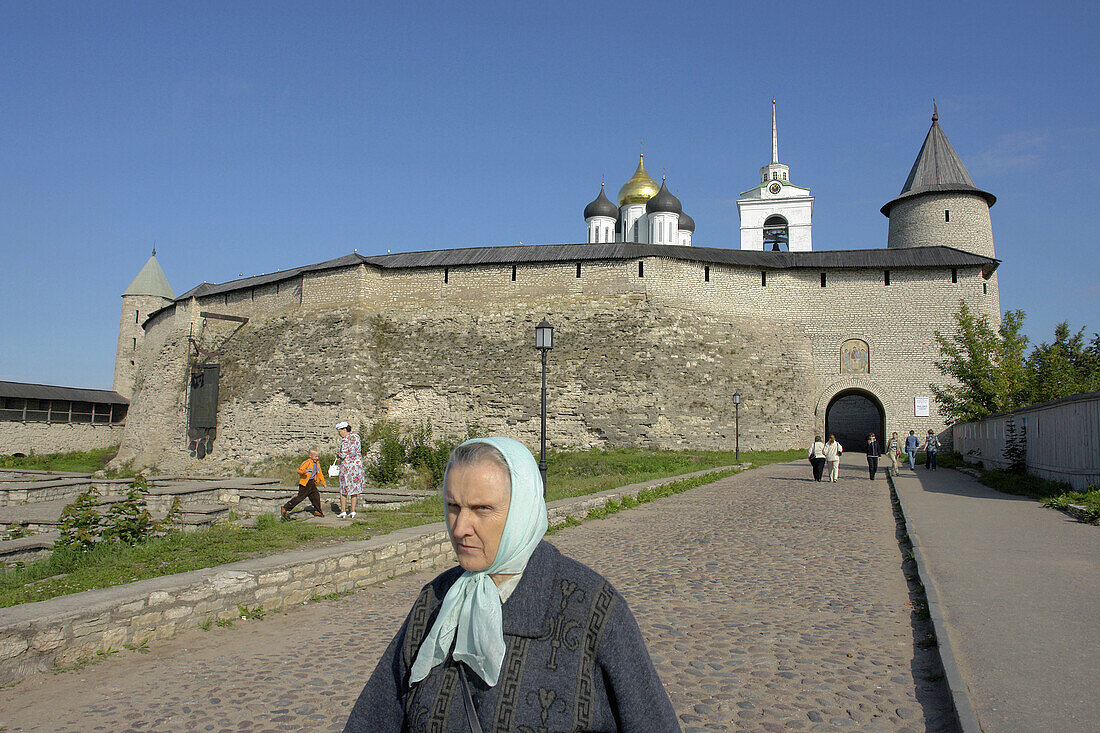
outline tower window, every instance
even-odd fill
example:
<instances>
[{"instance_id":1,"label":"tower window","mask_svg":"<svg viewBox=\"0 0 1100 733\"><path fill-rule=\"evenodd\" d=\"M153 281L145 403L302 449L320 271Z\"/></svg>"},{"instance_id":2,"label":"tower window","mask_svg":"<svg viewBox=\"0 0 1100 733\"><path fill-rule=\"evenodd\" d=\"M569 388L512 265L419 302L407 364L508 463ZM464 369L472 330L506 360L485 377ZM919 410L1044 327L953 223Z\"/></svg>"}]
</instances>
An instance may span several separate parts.
<instances>
[{"instance_id":1,"label":"tower window","mask_svg":"<svg viewBox=\"0 0 1100 733\"><path fill-rule=\"evenodd\" d=\"M983 294L987 294L987 283L983 283Z\"/></svg>"},{"instance_id":2,"label":"tower window","mask_svg":"<svg viewBox=\"0 0 1100 733\"><path fill-rule=\"evenodd\" d=\"M633 241L638 242L639 226L639 221L636 220L633 225Z\"/></svg>"},{"instance_id":3,"label":"tower window","mask_svg":"<svg viewBox=\"0 0 1100 733\"><path fill-rule=\"evenodd\" d=\"M132 340L132 350L135 351L136 351L136 338L135 336Z\"/></svg>"},{"instance_id":4,"label":"tower window","mask_svg":"<svg viewBox=\"0 0 1100 733\"><path fill-rule=\"evenodd\" d=\"M577 262L576 267L576 278L581 278L581 264Z\"/></svg>"},{"instance_id":5,"label":"tower window","mask_svg":"<svg viewBox=\"0 0 1100 733\"><path fill-rule=\"evenodd\" d=\"M640 278L644 277L644 262L639 260L638 265L638 277Z\"/></svg>"},{"instance_id":6,"label":"tower window","mask_svg":"<svg viewBox=\"0 0 1100 733\"><path fill-rule=\"evenodd\" d=\"M820 276L820 286L823 288L827 286L826 273L821 271Z\"/></svg>"},{"instance_id":7,"label":"tower window","mask_svg":"<svg viewBox=\"0 0 1100 733\"><path fill-rule=\"evenodd\" d=\"M449 268L444 268L444 282L446 285L449 281Z\"/></svg>"},{"instance_id":8,"label":"tower window","mask_svg":"<svg viewBox=\"0 0 1100 733\"><path fill-rule=\"evenodd\" d=\"M953 283L957 283L958 281L958 277L957 268L952 268L951 271L951 282Z\"/></svg>"},{"instance_id":9,"label":"tower window","mask_svg":"<svg viewBox=\"0 0 1100 733\"><path fill-rule=\"evenodd\" d=\"M761 274L761 286L766 288L767 284L767 271L762 271Z\"/></svg>"},{"instance_id":10,"label":"tower window","mask_svg":"<svg viewBox=\"0 0 1100 733\"><path fill-rule=\"evenodd\" d=\"M706 282L710 282L710 267L705 265L704 270L704 281Z\"/></svg>"},{"instance_id":11,"label":"tower window","mask_svg":"<svg viewBox=\"0 0 1100 733\"><path fill-rule=\"evenodd\" d=\"M945 213L945 222L950 222L950 214L949 210L945 210L944 215Z\"/></svg>"},{"instance_id":12,"label":"tower window","mask_svg":"<svg viewBox=\"0 0 1100 733\"><path fill-rule=\"evenodd\" d=\"M888 270L884 270L884 283L885 287L890 285L890 271Z\"/></svg>"},{"instance_id":13,"label":"tower window","mask_svg":"<svg viewBox=\"0 0 1100 733\"><path fill-rule=\"evenodd\" d=\"M517 266L513 265L511 269L511 281L515 282L516 281L517 273Z\"/></svg>"},{"instance_id":14,"label":"tower window","mask_svg":"<svg viewBox=\"0 0 1100 733\"><path fill-rule=\"evenodd\" d=\"M139 323L139 312L137 311L135 311L135 324Z\"/></svg>"}]
</instances>

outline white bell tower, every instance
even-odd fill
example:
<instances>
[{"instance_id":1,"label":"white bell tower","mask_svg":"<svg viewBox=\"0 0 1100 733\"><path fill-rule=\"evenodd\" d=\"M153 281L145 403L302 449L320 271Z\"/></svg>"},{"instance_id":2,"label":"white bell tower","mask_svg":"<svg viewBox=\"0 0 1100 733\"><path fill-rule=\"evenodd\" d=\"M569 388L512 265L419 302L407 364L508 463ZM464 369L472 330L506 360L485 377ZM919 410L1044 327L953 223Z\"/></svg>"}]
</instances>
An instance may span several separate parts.
<instances>
[{"instance_id":1,"label":"white bell tower","mask_svg":"<svg viewBox=\"0 0 1100 733\"><path fill-rule=\"evenodd\" d=\"M812 251L811 224L814 199L809 190L789 183L789 166L779 163L775 100L772 99L772 141L771 162L760 169L760 183L754 188L742 193L738 201L741 236L741 249L763 251Z\"/></svg>"}]
</instances>

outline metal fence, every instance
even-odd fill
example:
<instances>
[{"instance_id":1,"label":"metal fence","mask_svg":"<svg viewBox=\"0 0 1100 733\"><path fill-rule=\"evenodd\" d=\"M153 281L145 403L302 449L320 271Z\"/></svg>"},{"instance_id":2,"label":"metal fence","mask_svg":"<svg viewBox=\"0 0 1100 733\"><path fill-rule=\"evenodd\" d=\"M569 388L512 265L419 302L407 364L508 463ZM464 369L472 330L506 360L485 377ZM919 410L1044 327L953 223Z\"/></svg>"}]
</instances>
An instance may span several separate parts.
<instances>
[{"instance_id":1,"label":"metal fence","mask_svg":"<svg viewBox=\"0 0 1100 733\"><path fill-rule=\"evenodd\" d=\"M1100 486L1100 391L1069 397L991 416L980 421L957 424L953 429L954 448L970 462L981 461L984 466L992 468L1005 468L1009 462L1004 456L1006 444L1006 427L1011 420L1017 431L1025 436L1028 473L1034 476L1069 483L1075 490L1085 490L1089 485Z\"/></svg>"}]
</instances>

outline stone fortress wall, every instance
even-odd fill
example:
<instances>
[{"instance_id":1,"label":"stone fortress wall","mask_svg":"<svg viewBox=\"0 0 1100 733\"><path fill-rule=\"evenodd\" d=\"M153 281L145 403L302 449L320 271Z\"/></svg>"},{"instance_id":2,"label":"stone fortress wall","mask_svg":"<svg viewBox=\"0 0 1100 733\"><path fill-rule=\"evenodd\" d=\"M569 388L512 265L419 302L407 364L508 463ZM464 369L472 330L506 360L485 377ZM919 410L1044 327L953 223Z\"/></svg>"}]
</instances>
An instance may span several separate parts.
<instances>
[{"instance_id":1,"label":"stone fortress wall","mask_svg":"<svg viewBox=\"0 0 1100 733\"><path fill-rule=\"evenodd\" d=\"M0 421L0 453L7 455L16 454L28 455L32 453L40 455L59 453L79 452L111 448L119 445L124 432L122 424L92 424L84 423Z\"/></svg>"},{"instance_id":2,"label":"stone fortress wall","mask_svg":"<svg viewBox=\"0 0 1100 733\"><path fill-rule=\"evenodd\" d=\"M947 425L932 398L930 417L914 417L913 396L931 396L928 385L939 380L933 331L952 331L959 301L999 319L996 278L984 279L978 266L959 268L922 267L892 270L886 286L883 270L850 268L769 270L763 287L759 268L647 256L636 259L584 261L578 278L576 263L532 264L510 264L389 269L363 264L304 273L280 282L177 302L147 320L135 360L136 378L119 458L169 471L223 472L317 445L331 450L338 418L356 425L387 418L408 425L429 419L438 435L464 433L470 424L538 446L540 358L533 346L533 326L545 316L555 327L555 343L548 360L548 441L557 448L603 445L731 449L735 440L733 392L741 391L740 437L744 449L803 447L823 426L830 399L851 388L874 396L884 407L887 431L943 431ZM236 323L201 319L201 310L247 317L251 320L224 346L216 447L204 461L189 456L186 437L189 332L211 343L228 335ZM840 344L851 337L865 340L870 348L870 374L840 374Z\"/></svg>"}]
</instances>

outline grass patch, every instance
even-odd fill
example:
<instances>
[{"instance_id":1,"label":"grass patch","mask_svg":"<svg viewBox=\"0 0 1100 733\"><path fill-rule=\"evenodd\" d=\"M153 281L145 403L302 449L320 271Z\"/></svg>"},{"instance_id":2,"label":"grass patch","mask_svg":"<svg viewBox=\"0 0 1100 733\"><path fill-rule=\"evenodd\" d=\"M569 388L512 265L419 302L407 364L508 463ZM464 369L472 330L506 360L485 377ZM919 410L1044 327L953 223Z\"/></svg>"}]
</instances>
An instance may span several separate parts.
<instances>
[{"instance_id":1,"label":"grass patch","mask_svg":"<svg viewBox=\"0 0 1100 733\"><path fill-rule=\"evenodd\" d=\"M196 570L300 548L316 547L366 539L402 528L442 522L443 502L435 495L396 511L368 510L360 512L356 522L336 527L295 521L281 522L272 515L260 516L254 529L221 524L188 533L175 531L131 546L115 543L102 543L88 551L59 547L46 559L0 572L0 608L182 572ZM638 449L608 449L554 454L548 457L548 500L584 495L635 483L733 464L734 451L665 451ZM788 451L741 452L741 460L757 466L805 457L803 449ZM653 499L665 494L645 494ZM717 480L708 476L701 483ZM657 492L673 490L664 487Z\"/></svg>"},{"instance_id":2,"label":"grass patch","mask_svg":"<svg viewBox=\"0 0 1100 733\"><path fill-rule=\"evenodd\" d=\"M1100 488L1091 485L1088 490L1084 492L1070 491L1048 498L1043 501L1044 506L1062 510L1068 509L1070 504L1082 505L1086 507L1085 514L1085 521L1095 525L1100 525Z\"/></svg>"},{"instance_id":3,"label":"grass patch","mask_svg":"<svg viewBox=\"0 0 1100 733\"><path fill-rule=\"evenodd\" d=\"M606 502L604 506L589 510L585 520L602 519L610 515L660 498L674 495L702 485L709 484L739 472L739 469L728 469L694 477L642 490L637 497L625 496L618 500L612 499ZM567 527L578 526L582 522L570 516L563 522L556 524L549 528L547 534L552 534Z\"/></svg>"},{"instance_id":4,"label":"grass patch","mask_svg":"<svg viewBox=\"0 0 1100 733\"><path fill-rule=\"evenodd\" d=\"M1053 481L1000 469L982 471L979 479L982 483L999 491L1016 495L1027 496L1041 501L1065 494L1073 490L1068 483Z\"/></svg>"},{"instance_id":5,"label":"grass patch","mask_svg":"<svg viewBox=\"0 0 1100 733\"><path fill-rule=\"evenodd\" d=\"M115 447L78 452L51 454L33 454L26 456L12 456L8 455L0 456L0 468L12 469L81 472L91 473L105 469L108 462L114 458L119 449Z\"/></svg>"}]
</instances>

